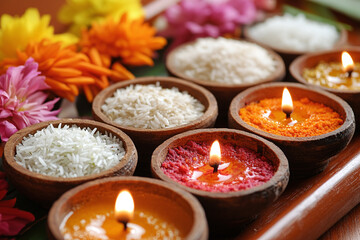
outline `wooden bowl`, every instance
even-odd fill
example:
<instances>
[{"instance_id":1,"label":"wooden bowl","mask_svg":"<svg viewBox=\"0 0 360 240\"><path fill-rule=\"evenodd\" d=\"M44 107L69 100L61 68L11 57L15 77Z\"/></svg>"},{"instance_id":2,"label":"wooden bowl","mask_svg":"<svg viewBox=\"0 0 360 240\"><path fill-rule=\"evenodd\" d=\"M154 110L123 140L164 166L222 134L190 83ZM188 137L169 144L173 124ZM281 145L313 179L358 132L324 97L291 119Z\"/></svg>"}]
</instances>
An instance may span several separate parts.
<instances>
[{"instance_id":1,"label":"wooden bowl","mask_svg":"<svg viewBox=\"0 0 360 240\"><path fill-rule=\"evenodd\" d=\"M186 43L179 46L170 51L166 58L166 68L170 75L193 82L199 85L204 87L214 94L216 98L219 105L219 118L226 118L229 105L232 99L240 92L250 87L264 83L277 81L281 81L285 76L285 66L283 61L281 57L276 53L269 48L265 48L277 63L277 68L271 75L264 79L255 83L234 84L230 84L214 82L192 78L187 76L181 71L176 68L176 53L181 50L185 47L194 43L192 42ZM241 56L238 57L241 59Z\"/></svg>"},{"instance_id":2,"label":"wooden bowl","mask_svg":"<svg viewBox=\"0 0 360 240\"><path fill-rule=\"evenodd\" d=\"M214 126L218 111L216 100L214 96L210 92L203 88L194 84L179 79L168 77L145 77L117 83L101 91L94 99L92 107L93 115L95 119L114 126L128 134L138 147L144 147L149 146L152 148L161 143L168 138L179 133L192 129L205 128ZM157 129L144 129L120 125L111 120L102 112L101 107L107 98L111 97L117 89L126 87L130 85L140 84L147 85L156 83L158 81L163 88L170 88L175 87L182 91L186 91L195 98L199 100L205 107L205 112L201 117L187 124L171 128Z\"/></svg>"},{"instance_id":3,"label":"wooden bowl","mask_svg":"<svg viewBox=\"0 0 360 240\"><path fill-rule=\"evenodd\" d=\"M4 154L3 167L10 181L16 188L20 192L30 199L40 204L45 207L50 207L52 203L66 191L76 186L91 180L113 176L122 175L131 175L134 173L137 163L137 152L135 146L129 137L117 128L96 121L81 119L60 119L62 120L49 121L36 124L21 130L12 135L5 145ZM108 132L119 139L123 142L123 146L126 152L121 162L112 168L99 173L80 177L66 178L48 176L32 172L18 164L15 160L14 157L16 153L16 147L23 139L25 137L47 127L50 123L56 127L61 123L63 126L76 124L80 128L88 127L92 129L96 128L102 133Z\"/></svg>"},{"instance_id":4,"label":"wooden bowl","mask_svg":"<svg viewBox=\"0 0 360 240\"><path fill-rule=\"evenodd\" d=\"M281 150L272 143L256 135L233 129L219 128L205 129L194 130L179 134L167 140L156 148L152 156L151 167L153 175L158 178L170 183L191 193L198 198L205 210L209 225L210 230L219 233L223 236L234 231L238 230L241 225L250 221L256 217L265 208L271 204L279 197L286 187L289 179L289 168L287 159ZM271 161L277 168L273 177L268 181L261 185L245 190L230 192L209 192L188 187L175 181L169 177L162 171L161 166L167 155L169 149L185 145L189 140L198 141L207 141L216 139L223 143L230 143L239 146L248 148L263 155Z\"/></svg>"},{"instance_id":5,"label":"wooden bowl","mask_svg":"<svg viewBox=\"0 0 360 240\"><path fill-rule=\"evenodd\" d=\"M338 97L330 93L324 91L311 88L301 84L293 83L274 83L270 84L266 84L251 88L241 93L235 97L231 103L229 111L229 127L244 130L261 136L271 141L281 148L289 160L291 176L298 177L305 177L313 175L322 171L327 165L330 159L344 149L348 144L352 138L355 128L354 115L350 106L344 101ZM341 127L331 132L317 136L305 137L289 137L272 134L251 126L242 120L239 114L239 110L248 104L254 102L267 98L281 98L284 86L288 88L294 100L306 97L315 102L323 103L340 114L344 122Z\"/></svg>"},{"instance_id":6,"label":"wooden bowl","mask_svg":"<svg viewBox=\"0 0 360 240\"><path fill-rule=\"evenodd\" d=\"M335 89L329 87L319 86L308 82L304 79L303 74L304 69L308 68L312 68L316 66L320 61L331 62L341 62L341 55L342 51L347 51L351 56L355 62L360 62L360 47L351 46L353 47L339 48L328 51L324 51L311 54L307 54L296 58L290 66L290 73L293 78L297 81L312 87L317 87L323 90L325 90L338 96L345 100L352 108L354 112L357 124L360 124L360 90Z\"/></svg>"},{"instance_id":7,"label":"wooden bowl","mask_svg":"<svg viewBox=\"0 0 360 240\"><path fill-rule=\"evenodd\" d=\"M261 24L263 22L268 18L276 16L273 14L267 17L263 20L253 24L245 26L243 31L244 37L247 40L269 48L273 50L280 55L283 59L285 63L287 69L295 58L301 55L309 53L309 51L302 51L291 49L284 49L280 47L282 46L276 46L278 47L268 45L267 43L260 40L256 39L249 34L249 29L253 27L257 24ZM338 41L334 44L333 48L344 46L347 42L347 31L343 29L339 31L341 32L340 33Z\"/></svg>"},{"instance_id":8,"label":"wooden bowl","mask_svg":"<svg viewBox=\"0 0 360 240\"><path fill-rule=\"evenodd\" d=\"M71 190L62 195L54 204L51 209L48 216L48 230L49 239L58 240L65 239L60 229L63 222L67 220L69 213L83 207L90 202L99 201L106 197L110 197L114 199L114 206L116 197L120 190L125 188L129 190L133 196L135 204L135 209L140 206L150 211L154 211L161 216L166 217L168 221L176 226L180 230L185 233L184 239L204 240L208 239L208 227L204 211L197 199L190 194L170 184L154 179L138 177L111 177L113 178L101 179L86 183ZM166 206L172 207L170 212Z\"/></svg>"}]
</instances>

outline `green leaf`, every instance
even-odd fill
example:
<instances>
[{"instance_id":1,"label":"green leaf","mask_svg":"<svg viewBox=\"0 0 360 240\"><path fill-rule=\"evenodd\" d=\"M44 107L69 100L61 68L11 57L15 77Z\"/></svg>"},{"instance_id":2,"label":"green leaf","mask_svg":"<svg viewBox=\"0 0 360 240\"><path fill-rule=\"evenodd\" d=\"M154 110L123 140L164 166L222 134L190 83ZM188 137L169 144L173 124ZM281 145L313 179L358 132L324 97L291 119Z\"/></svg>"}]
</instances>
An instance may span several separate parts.
<instances>
[{"instance_id":1,"label":"green leaf","mask_svg":"<svg viewBox=\"0 0 360 240\"><path fill-rule=\"evenodd\" d=\"M309 1L317 3L325 6L342 13L357 20L360 20L360 1L358 0L310 0Z\"/></svg>"},{"instance_id":2,"label":"green leaf","mask_svg":"<svg viewBox=\"0 0 360 240\"><path fill-rule=\"evenodd\" d=\"M348 25L349 24L342 23L326 18L313 14L303 11L294 7L288 5L284 5L283 7L283 11L286 13L293 14L291 15L303 14L307 17L306 18L316 21L317 21L325 23L335 26L337 29L341 29L352 30L352 26Z\"/></svg>"},{"instance_id":3,"label":"green leaf","mask_svg":"<svg viewBox=\"0 0 360 240\"><path fill-rule=\"evenodd\" d=\"M43 218L39 221L23 234L19 237L17 237L17 240L46 240L48 239L46 230L47 226L47 219L45 218Z\"/></svg>"}]
</instances>

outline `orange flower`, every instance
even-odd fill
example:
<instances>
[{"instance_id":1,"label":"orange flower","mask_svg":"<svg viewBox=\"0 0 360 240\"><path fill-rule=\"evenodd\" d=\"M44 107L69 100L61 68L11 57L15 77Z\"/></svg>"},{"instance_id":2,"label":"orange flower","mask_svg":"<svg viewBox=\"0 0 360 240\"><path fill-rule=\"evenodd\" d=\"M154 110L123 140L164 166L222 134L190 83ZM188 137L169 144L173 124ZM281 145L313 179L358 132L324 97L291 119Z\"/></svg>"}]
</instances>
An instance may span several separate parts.
<instances>
[{"instance_id":1,"label":"orange flower","mask_svg":"<svg viewBox=\"0 0 360 240\"><path fill-rule=\"evenodd\" d=\"M152 66L154 64L152 58L154 54L154 50L158 50L162 48L166 45L166 39L162 37L155 37L156 30L147 23L145 23L143 19L129 20L125 13L120 20L116 21L109 19L103 23L93 23L92 27L88 30L83 30L80 42L84 52L88 52L90 48L95 47L103 55L116 58L121 58L121 63L137 66L144 65L148 65Z\"/></svg>"},{"instance_id":2,"label":"orange flower","mask_svg":"<svg viewBox=\"0 0 360 240\"><path fill-rule=\"evenodd\" d=\"M3 60L0 65L6 69L10 66L14 66L23 65L30 56L39 64L38 70L46 77L45 83L49 85L52 91L59 96L74 102L76 96L79 94L79 90L83 89L88 101L91 102L96 94L102 89L109 85L109 76L112 80L116 81L134 78L134 76L124 68L121 71L107 68L111 62L104 57L101 59L100 54L94 49L89 49L89 57L83 53L78 53L75 46L64 47L60 42L52 42L45 39L39 42L29 44L24 51L17 51L17 58L12 59L8 58Z\"/></svg>"}]
</instances>

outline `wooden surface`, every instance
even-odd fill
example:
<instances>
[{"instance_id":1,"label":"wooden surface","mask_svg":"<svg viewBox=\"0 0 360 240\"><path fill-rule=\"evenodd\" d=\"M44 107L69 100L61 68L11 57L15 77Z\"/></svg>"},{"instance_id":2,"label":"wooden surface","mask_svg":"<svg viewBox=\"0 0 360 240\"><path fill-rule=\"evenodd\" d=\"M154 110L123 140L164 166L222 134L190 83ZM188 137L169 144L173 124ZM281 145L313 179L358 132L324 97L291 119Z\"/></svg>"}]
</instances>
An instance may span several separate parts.
<instances>
[{"instance_id":1,"label":"wooden surface","mask_svg":"<svg viewBox=\"0 0 360 240\"><path fill-rule=\"evenodd\" d=\"M358 133L347 148L332 160L324 172L311 178L299 181L290 181L288 187L285 192L275 204L264 211L262 215L251 224L246 229L242 234L238 236L238 239L315 239L319 237L360 202L360 184L359 180L360 170L360 152L359 150L360 138ZM340 239L352 239L349 235ZM328 235L337 234L336 229L335 232L329 232ZM359 221L359 217L355 216L355 222Z\"/></svg>"},{"instance_id":2,"label":"wooden surface","mask_svg":"<svg viewBox=\"0 0 360 240\"><path fill-rule=\"evenodd\" d=\"M360 239L360 204L358 204L354 209L339 221L318 239L323 240L336 240L340 239L347 240L353 240Z\"/></svg>"}]
</instances>

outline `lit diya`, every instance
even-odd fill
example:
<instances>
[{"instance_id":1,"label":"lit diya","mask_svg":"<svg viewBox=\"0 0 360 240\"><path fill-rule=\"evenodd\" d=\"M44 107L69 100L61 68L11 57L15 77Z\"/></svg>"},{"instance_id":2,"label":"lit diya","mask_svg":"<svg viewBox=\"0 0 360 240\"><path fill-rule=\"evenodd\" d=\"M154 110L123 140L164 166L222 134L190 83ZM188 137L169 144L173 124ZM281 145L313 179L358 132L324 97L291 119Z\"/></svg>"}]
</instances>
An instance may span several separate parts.
<instances>
[{"instance_id":1,"label":"lit diya","mask_svg":"<svg viewBox=\"0 0 360 240\"><path fill-rule=\"evenodd\" d=\"M323 91L310 88L304 85L293 83L273 83L251 88L237 95L233 100L230 106L229 113L229 127L245 130L254 133L267 139L273 142L283 150L290 163L290 168L292 176L301 177L310 176L323 170L329 161L329 158L335 155L345 148L353 136L355 128L354 115L352 109L347 103L338 97L330 93ZM285 86L289 91L290 95L284 90Z\"/></svg>"},{"instance_id":2,"label":"lit diya","mask_svg":"<svg viewBox=\"0 0 360 240\"><path fill-rule=\"evenodd\" d=\"M248 148L228 143L222 144L221 148L218 140L215 140L211 145L211 141L190 141L184 145L174 148L169 148L167 156L161 166L163 172L172 179L186 186L196 189L213 192L226 192L244 190L264 183L271 179L275 172L276 166L264 156Z\"/></svg>"},{"instance_id":3,"label":"lit diya","mask_svg":"<svg viewBox=\"0 0 360 240\"><path fill-rule=\"evenodd\" d=\"M69 191L56 202L49 213L49 219L48 223L52 239L183 239L187 238L192 239L206 239L208 235L205 215L200 205L195 198L179 189L174 188L168 184L152 179L135 177L131 178L111 178L99 181L91 182Z\"/></svg>"},{"instance_id":4,"label":"lit diya","mask_svg":"<svg viewBox=\"0 0 360 240\"><path fill-rule=\"evenodd\" d=\"M320 61L315 67L311 68L305 68L303 74L304 79L310 83L313 84L336 89L360 90L360 61L355 64L352 58L348 52L343 51L341 55L341 62L330 62Z\"/></svg>"},{"instance_id":5,"label":"lit diya","mask_svg":"<svg viewBox=\"0 0 360 240\"><path fill-rule=\"evenodd\" d=\"M151 167L154 176L171 183L195 195L201 202L205 210L211 231L215 231L224 234L238 228L238 224L249 221L255 217L267 206L277 199L284 190L288 182L289 174L287 159L280 149L270 142L258 136L241 131L232 129L213 128L209 129L194 130L179 134L167 140L155 149L152 156Z\"/></svg>"},{"instance_id":6,"label":"lit diya","mask_svg":"<svg viewBox=\"0 0 360 240\"><path fill-rule=\"evenodd\" d=\"M319 135L332 131L338 128L343 124L343 120L337 112L321 103L314 102L305 97L293 102L290 94L286 86L283 91L282 98L267 98L263 99L258 102L252 102L240 109L239 114L244 121L250 125L267 132L279 135L293 137L307 137Z\"/></svg>"},{"instance_id":7,"label":"lit diya","mask_svg":"<svg viewBox=\"0 0 360 240\"><path fill-rule=\"evenodd\" d=\"M345 49L337 49L329 51L319 52L311 54L307 54L297 58L294 61L290 66L290 72L293 78L301 83L317 87L332 93L340 97L349 103L355 114L356 118L360 118L360 101L357 100L360 98L360 47L350 47Z\"/></svg>"}]
</instances>

